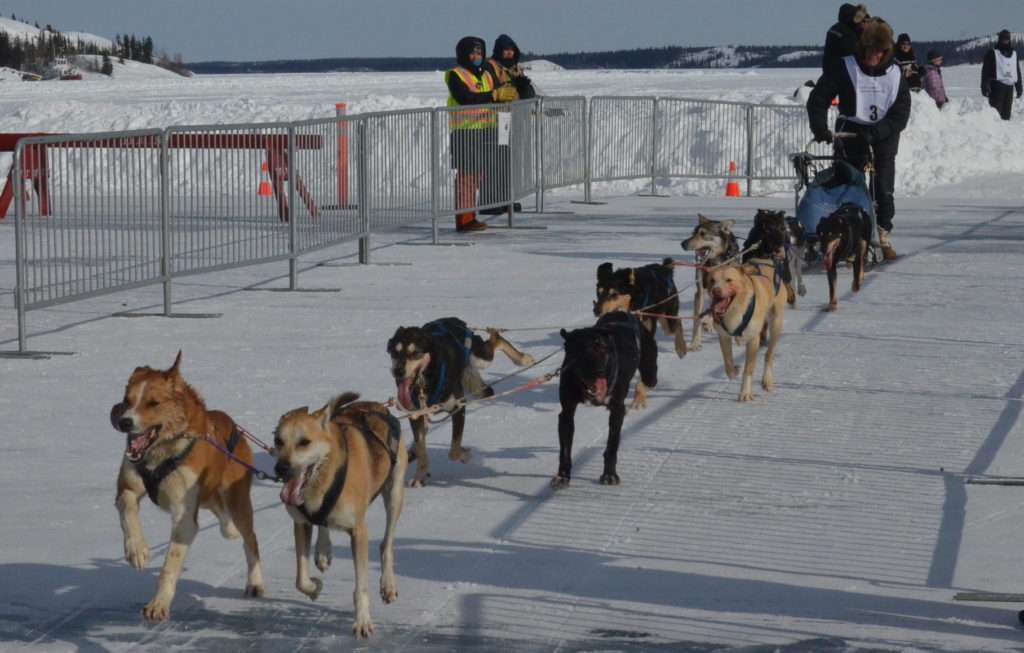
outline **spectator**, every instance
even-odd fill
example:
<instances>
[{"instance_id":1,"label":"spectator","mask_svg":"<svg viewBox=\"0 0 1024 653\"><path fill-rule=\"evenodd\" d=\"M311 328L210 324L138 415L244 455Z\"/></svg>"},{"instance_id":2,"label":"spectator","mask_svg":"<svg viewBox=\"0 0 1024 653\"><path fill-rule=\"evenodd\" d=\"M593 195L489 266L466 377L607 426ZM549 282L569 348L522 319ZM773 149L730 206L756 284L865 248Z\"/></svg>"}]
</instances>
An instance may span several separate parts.
<instances>
[{"instance_id":1,"label":"spectator","mask_svg":"<svg viewBox=\"0 0 1024 653\"><path fill-rule=\"evenodd\" d=\"M901 33L897 39L894 59L900 67L903 75L907 79L908 88L912 91L920 91L922 86L921 77L921 71L917 63L916 58L909 35L905 33Z\"/></svg>"},{"instance_id":2,"label":"spectator","mask_svg":"<svg viewBox=\"0 0 1024 653\"><path fill-rule=\"evenodd\" d=\"M485 67L495 81L496 87L512 85L518 93L519 99L529 99L535 97L536 93L529 78L525 75L519 62L520 50L512 38L502 33L495 41L491 58L485 63ZM496 166L492 174L488 173L483 180L481 191L481 203L485 204L510 199L511 149L506 145L498 145ZM480 210L480 213L497 215L507 212L507 205ZM521 205L517 202L513 202L513 211L521 211Z\"/></svg>"},{"instance_id":3,"label":"spectator","mask_svg":"<svg viewBox=\"0 0 1024 653\"><path fill-rule=\"evenodd\" d=\"M467 209L477 204L477 192L494 155L493 151L497 141L497 121L494 111L488 107L449 112L451 166L456 169L455 188L455 209ZM513 86L495 89L491 75L484 69L483 61L486 45L483 39L467 35L456 44L457 65L444 74L449 93L448 106L486 105L495 102L508 102L517 98ZM456 215L456 231L479 231L487 228L487 224L476 219L476 212L463 210Z\"/></svg>"},{"instance_id":4,"label":"spectator","mask_svg":"<svg viewBox=\"0 0 1024 653\"><path fill-rule=\"evenodd\" d=\"M884 20L876 17L870 19L852 56L846 56L822 75L811 92L806 105L812 133L818 142L832 142L833 134L828 128L828 111L833 98L838 96L838 114L834 131L855 133L857 138L835 140L834 154L859 169L865 168L873 160L875 172L872 181L872 191L877 207L876 213L878 233L885 260L891 260L900 256L893 247L889 237L893 227L894 206L895 160L899 144L900 133L907 125L911 108L910 94L905 79L893 61L892 30Z\"/></svg>"},{"instance_id":5,"label":"spectator","mask_svg":"<svg viewBox=\"0 0 1024 653\"><path fill-rule=\"evenodd\" d=\"M1022 94L1022 82L1018 56L1012 45L1011 33L1004 29L998 35L996 46L987 53L983 61L981 77L981 90L983 95L989 99L989 104L997 110L1003 120L1010 120L1014 89L1018 99Z\"/></svg>"},{"instance_id":6,"label":"spectator","mask_svg":"<svg viewBox=\"0 0 1024 653\"><path fill-rule=\"evenodd\" d=\"M853 54L869 16L865 5L842 4L839 9L837 22L827 31L822 62L822 70L826 71L842 58Z\"/></svg>"},{"instance_id":7,"label":"spectator","mask_svg":"<svg viewBox=\"0 0 1024 653\"><path fill-rule=\"evenodd\" d=\"M937 49L930 49L927 54L927 60L921 80L921 84L923 89L936 103L939 108L949 101L944 88L941 69L942 59L942 55Z\"/></svg>"}]
</instances>

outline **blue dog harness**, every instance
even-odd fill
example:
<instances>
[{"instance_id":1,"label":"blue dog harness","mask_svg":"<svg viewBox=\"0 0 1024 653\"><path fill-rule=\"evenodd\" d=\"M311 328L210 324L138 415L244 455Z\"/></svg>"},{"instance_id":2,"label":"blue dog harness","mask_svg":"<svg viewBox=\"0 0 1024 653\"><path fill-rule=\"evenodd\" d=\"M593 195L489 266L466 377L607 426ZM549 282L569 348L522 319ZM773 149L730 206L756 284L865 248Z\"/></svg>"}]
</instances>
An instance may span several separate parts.
<instances>
[{"instance_id":1,"label":"blue dog harness","mask_svg":"<svg viewBox=\"0 0 1024 653\"><path fill-rule=\"evenodd\" d=\"M462 352L464 360L468 361L471 351L465 344L467 338L471 339L474 335L472 330L462 324L446 319L440 319L427 323L421 328L430 335L435 337L446 336L456 343ZM442 361L440 365L437 382L428 405L434 406L440 401L445 385L447 371L446 364ZM413 395L412 400L415 408L420 408L418 395Z\"/></svg>"}]
</instances>

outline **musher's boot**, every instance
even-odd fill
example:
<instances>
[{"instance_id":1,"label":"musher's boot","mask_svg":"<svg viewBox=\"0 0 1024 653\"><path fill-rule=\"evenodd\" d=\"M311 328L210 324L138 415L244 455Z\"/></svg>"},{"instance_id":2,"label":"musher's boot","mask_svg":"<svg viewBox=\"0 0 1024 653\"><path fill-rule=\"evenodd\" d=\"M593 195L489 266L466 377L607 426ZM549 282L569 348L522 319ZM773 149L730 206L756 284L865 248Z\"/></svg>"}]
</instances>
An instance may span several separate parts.
<instances>
[{"instance_id":1,"label":"musher's boot","mask_svg":"<svg viewBox=\"0 0 1024 653\"><path fill-rule=\"evenodd\" d=\"M879 241L881 245L884 260L888 261L895 260L901 256L897 253L892 246L888 231L878 226Z\"/></svg>"}]
</instances>

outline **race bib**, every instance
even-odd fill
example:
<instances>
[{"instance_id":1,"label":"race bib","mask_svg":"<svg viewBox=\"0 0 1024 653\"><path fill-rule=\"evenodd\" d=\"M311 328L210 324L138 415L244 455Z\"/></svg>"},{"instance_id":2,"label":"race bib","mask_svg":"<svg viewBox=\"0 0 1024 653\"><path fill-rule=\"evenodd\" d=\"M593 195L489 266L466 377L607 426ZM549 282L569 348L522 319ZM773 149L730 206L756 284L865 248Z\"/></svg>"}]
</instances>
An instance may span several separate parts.
<instances>
[{"instance_id":1,"label":"race bib","mask_svg":"<svg viewBox=\"0 0 1024 653\"><path fill-rule=\"evenodd\" d=\"M1017 61L1017 53L1013 50L1010 57L1003 56L997 49L995 58L996 64L996 80L1008 85L1014 85L1017 81L1018 66Z\"/></svg>"},{"instance_id":2,"label":"race bib","mask_svg":"<svg viewBox=\"0 0 1024 653\"><path fill-rule=\"evenodd\" d=\"M901 72L898 66L890 66L884 75L878 76L866 75L859 67L854 56L848 56L843 59L856 93L856 114L852 116L842 116L853 122L866 125L874 124L884 118L888 110L896 102L901 76Z\"/></svg>"}]
</instances>

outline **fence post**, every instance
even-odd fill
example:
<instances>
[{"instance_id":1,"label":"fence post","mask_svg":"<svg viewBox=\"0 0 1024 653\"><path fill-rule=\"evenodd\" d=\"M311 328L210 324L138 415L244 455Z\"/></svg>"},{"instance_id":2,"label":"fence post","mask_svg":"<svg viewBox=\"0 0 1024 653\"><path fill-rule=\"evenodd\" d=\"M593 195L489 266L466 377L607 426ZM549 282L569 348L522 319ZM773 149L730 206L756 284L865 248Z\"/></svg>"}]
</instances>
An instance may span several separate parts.
<instances>
[{"instance_id":1,"label":"fence post","mask_svg":"<svg viewBox=\"0 0 1024 653\"><path fill-rule=\"evenodd\" d=\"M545 110L545 98L541 97L537 101L536 106L535 143L535 164L534 168L535 172L535 203L537 212L542 213L544 209L543 203L545 190L544 185L544 167L545 163L543 142L544 134Z\"/></svg>"},{"instance_id":2,"label":"fence post","mask_svg":"<svg viewBox=\"0 0 1024 653\"><path fill-rule=\"evenodd\" d=\"M295 184L296 172L295 139L296 137L294 124L289 124L287 131L287 185L289 216L289 289L294 290L298 289L297 274L298 243L297 243L297 222L300 213L296 210Z\"/></svg>"},{"instance_id":3,"label":"fence post","mask_svg":"<svg viewBox=\"0 0 1024 653\"><path fill-rule=\"evenodd\" d=\"M365 235L358 239L358 250L359 264L370 264L370 216L368 204L369 169L368 162L367 133L367 123L365 117L359 124L357 131L357 158L359 170L357 189L357 200L360 229Z\"/></svg>"},{"instance_id":4,"label":"fence post","mask_svg":"<svg viewBox=\"0 0 1024 653\"><path fill-rule=\"evenodd\" d=\"M172 277L171 258L169 175L169 147L170 137L169 133L171 128L167 128L160 134L160 188L160 236L161 270L163 290L164 316L168 318L171 314Z\"/></svg>"},{"instance_id":5,"label":"fence post","mask_svg":"<svg viewBox=\"0 0 1024 653\"><path fill-rule=\"evenodd\" d=\"M347 123L343 120L347 113L347 105L339 102L336 106L336 117L340 119L337 125L337 171L338 199L339 207L343 210L349 205L348 172L348 142Z\"/></svg>"},{"instance_id":6,"label":"fence post","mask_svg":"<svg viewBox=\"0 0 1024 653\"><path fill-rule=\"evenodd\" d=\"M652 112L652 146L650 167L651 181L651 187L650 192L651 196L656 196L656 172L658 145L658 120L659 98L655 97Z\"/></svg>"},{"instance_id":7,"label":"fence post","mask_svg":"<svg viewBox=\"0 0 1024 653\"><path fill-rule=\"evenodd\" d=\"M431 113L430 127L431 187L430 207L432 223L432 244L438 245L439 241L439 200L441 177L439 155L440 157L440 142L438 128L440 110L435 108Z\"/></svg>"},{"instance_id":8,"label":"fence post","mask_svg":"<svg viewBox=\"0 0 1024 653\"><path fill-rule=\"evenodd\" d=\"M27 274L25 270L25 227L24 223L25 217L24 183L22 179L22 161L24 154L24 144L19 142L14 148L12 169L13 175L11 183L18 185L11 189L14 193L15 211L16 284L14 299L17 313L18 333L18 351L24 354L27 350L27 328L25 310L26 303L25 288Z\"/></svg>"},{"instance_id":9,"label":"fence post","mask_svg":"<svg viewBox=\"0 0 1024 653\"><path fill-rule=\"evenodd\" d=\"M586 123L584 132L585 136L585 194L584 203L591 204L591 150L592 137L591 133L593 122L592 114L594 105L592 99L588 101L588 109L585 113L586 117Z\"/></svg>"},{"instance_id":10,"label":"fence post","mask_svg":"<svg viewBox=\"0 0 1024 653\"><path fill-rule=\"evenodd\" d=\"M746 179L746 196L750 198L752 191L753 159L754 145L753 113L754 105L748 103L746 109L746 115L747 147L745 171Z\"/></svg>"}]
</instances>

